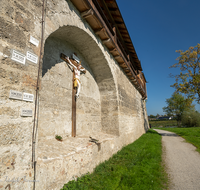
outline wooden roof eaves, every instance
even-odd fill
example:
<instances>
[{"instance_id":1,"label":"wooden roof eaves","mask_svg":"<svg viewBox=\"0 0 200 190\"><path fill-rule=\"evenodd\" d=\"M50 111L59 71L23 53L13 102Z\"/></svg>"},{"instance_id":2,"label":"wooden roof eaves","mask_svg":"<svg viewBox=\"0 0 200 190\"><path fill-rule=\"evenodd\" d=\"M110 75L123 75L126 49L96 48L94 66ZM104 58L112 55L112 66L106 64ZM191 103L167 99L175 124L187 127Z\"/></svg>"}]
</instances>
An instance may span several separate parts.
<instances>
[{"instance_id":1,"label":"wooden roof eaves","mask_svg":"<svg viewBox=\"0 0 200 190\"><path fill-rule=\"evenodd\" d=\"M92 18L93 18L96 20L98 20L99 25L99 29L103 29L105 27L105 33L107 33L108 31L108 36L110 36L110 39L103 39L108 41L104 41L104 43L111 43L115 44L115 40L109 32L114 32L112 31L114 30L107 28L110 26L106 24L104 18L102 21L102 15L98 15L99 13L96 9L95 5L92 2L94 1L90 0L71 0L72 2L83 1L84 1L85 5L87 2L87 6L89 6L89 9L86 9L84 14L83 15L86 19L88 21L87 19ZM130 68L134 66L132 65L134 62L137 64L137 68L139 68L140 64L138 65L139 64L132 60L130 65L130 60L129 59L129 64L127 63L127 59L125 58L121 48L118 46L116 46L116 51L119 55L120 56L115 56L113 57L117 58L119 63L124 59L125 67L124 69L128 69L129 70L129 74L128 78L130 78L130 79L141 94L144 97L142 98L146 97L146 91L140 87L140 81L138 81L137 73L134 73L138 71ZM131 52L134 50L134 53L131 54L137 55L134 48L135 47L131 47ZM131 59L136 60L135 56L131 56L130 55ZM79 10L78 8L77 8L80 4L75 7ZM134 79L134 82L133 82L131 78L132 78ZM132 77L130 75L131 72L132 76ZM93 9L90 11L88 10ZM114 0L109 0L112 1ZM115 50L110 50L113 51ZM94 13L93 11L94 9Z\"/></svg>"},{"instance_id":2,"label":"wooden roof eaves","mask_svg":"<svg viewBox=\"0 0 200 190\"><path fill-rule=\"evenodd\" d=\"M117 23L115 24L120 25L119 27L118 28L121 34L122 32L122 35L124 31L126 32L127 32L128 37L126 37L126 41L128 40L130 44L131 42L132 47L131 50L133 47L136 57L135 56L134 61L140 65L139 67L139 71L140 69L142 72L142 68L139 60L135 49L134 47L128 31L123 18L121 14L120 10L116 2L116 0L106 0L104 1L108 4L107 6L109 7L109 3L115 4L116 7L119 15L118 16L117 18L113 17L116 22ZM121 23L122 24L117 24L119 21L117 20L118 18L119 19L120 16L122 21L119 22ZM122 25L123 22L123 29L122 27L121 25ZM123 31L121 31L122 29ZM112 12L111 13L112 15Z\"/></svg>"}]
</instances>

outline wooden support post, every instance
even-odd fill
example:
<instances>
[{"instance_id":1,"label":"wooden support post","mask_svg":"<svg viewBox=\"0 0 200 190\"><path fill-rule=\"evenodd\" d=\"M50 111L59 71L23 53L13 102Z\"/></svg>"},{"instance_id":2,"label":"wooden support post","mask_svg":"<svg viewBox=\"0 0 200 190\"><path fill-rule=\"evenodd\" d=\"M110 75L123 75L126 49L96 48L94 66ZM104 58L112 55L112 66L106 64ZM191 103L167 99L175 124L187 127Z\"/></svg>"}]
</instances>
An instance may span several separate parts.
<instances>
[{"instance_id":1,"label":"wooden support post","mask_svg":"<svg viewBox=\"0 0 200 190\"><path fill-rule=\"evenodd\" d=\"M75 95L76 93L76 89L74 88L74 84L75 72L73 68L72 86L72 137L76 137L76 99Z\"/></svg>"},{"instance_id":2,"label":"wooden support post","mask_svg":"<svg viewBox=\"0 0 200 190\"><path fill-rule=\"evenodd\" d=\"M114 53L117 52L118 53L116 48L109 50L110 53Z\"/></svg>"},{"instance_id":3,"label":"wooden support post","mask_svg":"<svg viewBox=\"0 0 200 190\"><path fill-rule=\"evenodd\" d=\"M103 32L105 32L105 28L101 28L97 30L95 30L95 34L98 35Z\"/></svg>"},{"instance_id":4,"label":"wooden support post","mask_svg":"<svg viewBox=\"0 0 200 190\"><path fill-rule=\"evenodd\" d=\"M117 43L117 33L115 25L113 28L114 34L114 42Z\"/></svg>"},{"instance_id":5,"label":"wooden support post","mask_svg":"<svg viewBox=\"0 0 200 190\"><path fill-rule=\"evenodd\" d=\"M112 40L109 38L105 40L103 40L103 44L110 42Z\"/></svg>"},{"instance_id":6,"label":"wooden support post","mask_svg":"<svg viewBox=\"0 0 200 190\"><path fill-rule=\"evenodd\" d=\"M85 19L93 15L94 13L95 12L91 9L88 10L81 13L81 16Z\"/></svg>"},{"instance_id":7,"label":"wooden support post","mask_svg":"<svg viewBox=\"0 0 200 190\"><path fill-rule=\"evenodd\" d=\"M121 58L121 56L119 55L113 57L116 59Z\"/></svg>"}]
</instances>

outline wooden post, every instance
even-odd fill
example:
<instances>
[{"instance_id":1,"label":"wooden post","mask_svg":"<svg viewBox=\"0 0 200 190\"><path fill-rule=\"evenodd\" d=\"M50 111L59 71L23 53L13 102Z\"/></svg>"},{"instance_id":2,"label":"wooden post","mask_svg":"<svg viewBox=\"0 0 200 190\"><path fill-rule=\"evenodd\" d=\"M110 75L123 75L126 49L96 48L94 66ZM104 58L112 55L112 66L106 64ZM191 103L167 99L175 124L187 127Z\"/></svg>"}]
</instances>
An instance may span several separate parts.
<instances>
[{"instance_id":1,"label":"wooden post","mask_svg":"<svg viewBox=\"0 0 200 190\"><path fill-rule=\"evenodd\" d=\"M73 72L72 85L72 137L76 137L76 99L75 95L76 93L76 89L74 88L74 84L75 72L73 68Z\"/></svg>"}]
</instances>

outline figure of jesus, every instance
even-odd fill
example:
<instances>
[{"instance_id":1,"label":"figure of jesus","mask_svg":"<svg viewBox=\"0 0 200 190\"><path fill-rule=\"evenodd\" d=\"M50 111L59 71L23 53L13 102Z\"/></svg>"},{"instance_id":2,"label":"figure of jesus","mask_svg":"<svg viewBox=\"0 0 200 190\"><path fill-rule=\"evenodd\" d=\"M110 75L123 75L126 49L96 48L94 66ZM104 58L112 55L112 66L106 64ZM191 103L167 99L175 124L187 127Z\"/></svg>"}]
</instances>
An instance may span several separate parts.
<instances>
[{"instance_id":1,"label":"figure of jesus","mask_svg":"<svg viewBox=\"0 0 200 190\"><path fill-rule=\"evenodd\" d=\"M85 68L81 69L82 65L80 64L77 65L79 66L75 66L70 60L69 57L66 57L66 58L71 66L74 68L75 75L74 82L74 87L78 88L77 89L76 96L75 94L76 98L79 98L80 89L81 87L80 76L80 72L86 71ZM76 60L75 61L78 63Z\"/></svg>"}]
</instances>

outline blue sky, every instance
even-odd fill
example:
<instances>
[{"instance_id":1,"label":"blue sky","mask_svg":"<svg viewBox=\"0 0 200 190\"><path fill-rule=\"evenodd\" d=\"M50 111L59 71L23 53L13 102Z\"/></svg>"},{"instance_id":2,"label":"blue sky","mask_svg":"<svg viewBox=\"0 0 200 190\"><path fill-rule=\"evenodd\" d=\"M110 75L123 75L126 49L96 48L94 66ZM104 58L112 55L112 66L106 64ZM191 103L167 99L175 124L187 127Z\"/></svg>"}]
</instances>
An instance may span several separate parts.
<instances>
[{"instance_id":1,"label":"blue sky","mask_svg":"<svg viewBox=\"0 0 200 190\"><path fill-rule=\"evenodd\" d=\"M199 12L200 4L200 0L128 0L116 0L135 48L142 65L143 71L147 80L147 94L148 92L147 109L148 115L164 114L161 107L167 106L165 102L166 98L170 98L175 89L169 86L175 82L175 79L168 77L170 73L174 74L179 73L180 69L170 69L168 68L176 62L176 58L180 55L174 51L181 49L182 50L187 50L190 46L194 46L200 43L200 17ZM200 105L196 105L196 109L200 111Z\"/></svg>"}]
</instances>

